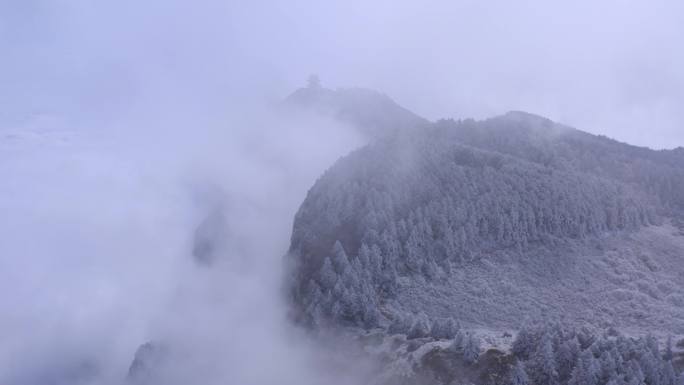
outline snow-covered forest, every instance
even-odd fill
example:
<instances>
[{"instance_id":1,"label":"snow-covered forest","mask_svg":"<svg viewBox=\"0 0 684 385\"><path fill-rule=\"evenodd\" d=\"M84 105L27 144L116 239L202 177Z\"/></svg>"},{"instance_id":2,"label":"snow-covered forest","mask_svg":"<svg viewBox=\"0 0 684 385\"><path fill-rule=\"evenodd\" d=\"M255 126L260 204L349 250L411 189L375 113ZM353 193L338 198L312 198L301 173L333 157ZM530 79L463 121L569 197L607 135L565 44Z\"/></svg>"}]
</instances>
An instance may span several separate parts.
<instances>
[{"instance_id":1,"label":"snow-covered forest","mask_svg":"<svg viewBox=\"0 0 684 385\"><path fill-rule=\"evenodd\" d=\"M466 278L459 274L484 258L498 266L504 258L529 259L530 254L560 255L591 240L634 233L645 227L677 220L683 165L676 153L661 153L629 146L556 125L544 119L514 112L504 117L478 122L441 122L423 132L409 132L376 142L347 156L324 174L310 191L295 220L290 253L298 275L291 290L306 322L323 322L327 320L369 328L389 325L394 318L393 309L402 315L407 307L403 301L415 291L437 290L449 286L451 281ZM431 310L434 316L444 316L445 311ZM541 267L538 274L552 274L553 267L546 272ZM568 254L565 263L576 257ZM644 155L625 156L631 152ZM460 311L447 304L456 314Z\"/></svg>"},{"instance_id":2,"label":"snow-covered forest","mask_svg":"<svg viewBox=\"0 0 684 385\"><path fill-rule=\"evenodd\" d=\"M512 352L516 359L516 363L511 375L511 383L516 385L529 384L609 385L628 384L642 384L679 385L684 378L680 378L673 365L673 338L668 338L663 346L655 337L648 335L637 338L629 338L614 330L608 330L598 335L584 329L576 330L548 324L542 325L527 326L521 329L512 346Z\"/></svg>"},{"instance_id":3,"label":"snow-covered forest","mask_svg":"<svg viewBox=\"0 0 684 385\"><path fill-rule=\"evenodd\" d=\"M588 327L572 327L556 322L541 321L526 323L511 341L505 352L487 342L493 337L459 328L452 337L443 336L438 340L416 337L406 340L394 337L383 344L387 360L408 363L408 370L392 367L379 377L386 383L409 385L431 383L452 384L533 385L589 385L642 384L680 385L684 379L678 362L676 342L671 337L660 340L652 335L628 336L614 329L596 329ZM395 346L407 346L404 350Z\"/></svg>"}]
</instances>

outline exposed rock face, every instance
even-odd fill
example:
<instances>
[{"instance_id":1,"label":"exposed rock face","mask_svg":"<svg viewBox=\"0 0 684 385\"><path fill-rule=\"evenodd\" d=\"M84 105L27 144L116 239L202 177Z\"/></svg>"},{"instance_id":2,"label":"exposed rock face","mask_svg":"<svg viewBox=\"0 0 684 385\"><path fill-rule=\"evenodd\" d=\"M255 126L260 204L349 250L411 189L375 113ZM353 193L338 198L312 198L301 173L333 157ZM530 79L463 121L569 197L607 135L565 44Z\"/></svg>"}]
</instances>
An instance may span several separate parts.
<instances>
[{"instance_id":1,"label":"exposed rock face","mask_svg":"<svg viewBox=\"0 0 684 385\"><path fill-rule=\"evenodd\" d=\"M192 254L196 262L201 265L209 266L215 263L220 256L221 251L227 240L228 234L228 226L223 209L220 207L215 207L199 225L195 231Z\"/></svg>"},{"instance_id":2,"label":"exposed rock face","mask_svg":"<svg viewBox=\"0 0 684 385\"><path fill-rule=\"evenodd\" d=\"M684 333L684 302L678 289L684 286L684 239L673 225L684 208L684 164L678 151L657 151L631 146L569 128L530 114L515 112L484 121L441 121L417 130L405 130L356 151L336 163L311 188L295 219L289 257L293 264L291 291L298 319L314 325L341 325L409 331L423 317L431 325L453 317L468 325L484 327L518 327L526 317L563 318L566 322Z\"/></svg>"},{"instance_id":3,"label":"exposed rock face","mask_svg":"<svg viewBox=\"0 0 684 385\"><path fill-rule=\"evenodd\" d=\"M132 384L152 384L159 380L159 375L161 368L165 365L168 354L167 348L158 342L148 342L141 345L137 350L128 372L127 381Z\"/></svg>"}]
</instances>

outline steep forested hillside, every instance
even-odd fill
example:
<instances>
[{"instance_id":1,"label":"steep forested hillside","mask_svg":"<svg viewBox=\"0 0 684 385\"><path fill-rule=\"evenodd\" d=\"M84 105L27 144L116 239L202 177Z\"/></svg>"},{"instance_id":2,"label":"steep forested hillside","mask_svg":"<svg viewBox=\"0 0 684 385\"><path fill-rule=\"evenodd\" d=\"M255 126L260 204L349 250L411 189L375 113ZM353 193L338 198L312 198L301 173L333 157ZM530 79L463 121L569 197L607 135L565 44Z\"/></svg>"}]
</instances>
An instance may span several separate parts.
<instances>
[{"instance_id":1,"label":"steep forested hillside","mask_svg":"<svg viewBox=\"0 0 684 385\"><path fill-rule=\"evenodd\" d=\"M441 121L417 130L403 130L356 151L337 162L311 188L295 219L289 256L293 264L291 291L298 319L315 326L338 325L387 329L394 334L443 335L458 322L475 327L518 328L527 317L563 318L566 322L599 326L666 330L684 334L684 236L672 225L684 205L684 165L680 150L654 151L595 136L528 114L516 112L484 121Z\"/></svg>"},{"instance_id":2,"label":"steep forested hillside","mask_svg":"<svg viewBox=\"0 0 684 385\"><path fill-rule=\"evenodd\" d=\"M465 144L522 158L529 161L559 169L579 171L634 185L659 199L665 215L682 214L684 206L684 149L654 151L647 148L632 146L605 137L592 135L572 128L554 123L547 119L523 112L511 112L505 115L481 122L442 120L436 124L449 136Z\"/></svg>"}]
</instances>

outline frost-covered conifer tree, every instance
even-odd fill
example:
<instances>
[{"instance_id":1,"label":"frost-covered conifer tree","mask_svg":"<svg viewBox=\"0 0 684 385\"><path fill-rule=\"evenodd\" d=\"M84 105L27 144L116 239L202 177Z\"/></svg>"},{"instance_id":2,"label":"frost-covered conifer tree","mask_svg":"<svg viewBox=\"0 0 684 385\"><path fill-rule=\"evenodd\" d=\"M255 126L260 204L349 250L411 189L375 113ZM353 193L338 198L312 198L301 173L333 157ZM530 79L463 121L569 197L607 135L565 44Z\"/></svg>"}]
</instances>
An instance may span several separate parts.
<instances>
[{"instance_id":1,"label":"frost-covered conifer tree","mask_svg":"<svg viewBox=\"0 0 684 385\"><path fill-rule=\"evenodd\" d=\"M580 353L580 346L576 336L570 339L561 343L558 349L557 358L559 378L561 381L565 381L569 379L573 369L575 366Z\"/></svg>"},{"instance_id":2,"label":"frost-covered conifer tree","mask_svg":"<svg viewBox=\"0 0 684 385\"><path fill-rule=\"evenodd\" d=\"M463 330L459 330L456 334L453 341L449 347L449 350L453 352L462 353L467 336Z\"/></svg>"},{"instance_id":3,"label":"frost-covered conifer tree","mask_svg":"<svg viewBox=\"0 0 684 385\"><path fill-rule=\"evenodd\" d=\"M531 357L527 365L527 371L530 378L536 385L554 385L558 384L558 376L556 358L553 349L550 337L546 332L541 339L536 351Z\"/></svg>"},{"instance_id":4,"label":"frost-covered conifer tree","mask_svg":"<svg viewBox=\"0 0 684 385\"><path fill-rule=\"evenodd\" d=\"M348 257L342 245L339 241L336 241L333 246L332 253L332 262L336 272L340 275L344 274L348 269L351 269L351 265Z\"/></svg>"},{"instance_id":5,"label":"frost-covered conifer tree","mask_svg":"<svg viewBox=\"0 0 684 385\"><path fill-rule=\"evenodd\" d=\"M580 359L575 366L572 371L571 376L568 382L568 385L595 385L598 383L598 379L592 374L592 370L589 368L587 368L585 360Z\"/></svg>"},{"instance_id":6,"label":"frost-covered conifer tree","mask_svg":"<svg viewBox=\"0 0 684 385\"><path fill-rule=\"evenodd\" d=\"M672 336L668 336L666 343L665 351L663 355L663 359L667 361L671 361L674 357L673 348L672 344L673 344L672 340L673 340Z\"/></svg>"},{"instance_id":7,"label":"frost-covered conifer tree","mask_svg":"<svg viewBox=\"0 0 684 385\"><path fill-rule=\"evenodd\" d=\"M525 370L525 368L521 361L516 361L515 365L511 371L511 377L509 383L511 385L531 385L529 378Z\"/></svg>"},{"instance_id":8,"label":"frost-covered conifer tree","mask_svg":"<svg viewBox=\"0 0 684 385\"><path fill-rule=\"evenodd\" d=\"M677 385L677 377L673 366L671 361L664 361L661 366L660 371L660 376L659 381L660 385Z\"/></svg>"},{"instance_id":9,"label":"frost-covered conifer tree","mask_svg":"<svg viewBox=\"0 0 684 385\"><path fill-rule=\"evenodd\" d=\"M430 334L430 325L429 320L427 316L424 312L421 312L414 320L413 324L407 336L407 338L411 339L428 337Z\"/></svg>"},{"instance_id":10,"label":"frost-covered conifer tree","mask_svg":"<svg viewBox=\"0 0 684 385\"><path fill-rule=\"evenodd\" d=\"M479 358L481 347L481 342L479 338L472 333L468 333L467 337L465 339L463 346L462 352L464 361L468 363L474 363Z\"/></svg>"},{"instance_id":11,"label":"frost-covered conifer tree","mask_svg":"<svg viewBox=\"0 0 684 385\"><path fill-rule=\"evenodd\" d=\"M529 358L532 353L536 350L537 340L537 333L534 332L530 325L526 324L520 329L512 345L512 353L521 359L525 360Z\"/></svg>"},{"instance_id":12,"label":"frost-covered conifer tree","mask_svg":"<svg viewBox=\"0 0 684 385\"><path fill-rule=\"evenodd\" d=\"M322 289L327 290L332 290L335 285L337 281L337 274L334 269L332 263L329 258L326 257L323 262L322 266L319 273L319 279Z\"/></svg>"},{"instance_id":13,"label":"frost-covered conifer tree","mask_svg":"<svg viewBox=\"0 0 684 385\"><path fill-rule=\"evenodd\" d=\"M389 326L388 331L391 334L408 334L410 329L413 324L413 317L410 316L410 314L404 315L399 314L395 314L395 316Z\"/></svg>"},{"instance_id":14,"label":"frost-covered conifer tree","mask_svg":"<svg viewBox=\"0 0 684 385\"><path fill-rule=\"evenodd\" d=\"M431 333L432 337L439 339L451 339L455 338L456 334L460 328L455 320L451 317L444 319L435 319L432 324Z\"/></svg>"}]
</instances>

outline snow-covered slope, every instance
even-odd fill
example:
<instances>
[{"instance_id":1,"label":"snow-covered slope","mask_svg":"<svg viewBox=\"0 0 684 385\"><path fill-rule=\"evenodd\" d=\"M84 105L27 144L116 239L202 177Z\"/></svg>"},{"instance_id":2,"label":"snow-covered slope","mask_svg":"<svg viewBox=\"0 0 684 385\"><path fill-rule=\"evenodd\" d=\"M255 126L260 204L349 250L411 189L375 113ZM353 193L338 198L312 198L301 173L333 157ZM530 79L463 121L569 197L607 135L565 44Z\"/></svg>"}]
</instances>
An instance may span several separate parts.
<instances>
[{"instance_id":1,"label":"snow-covered slope","mask_svg":"<svg viewBox=\"0 0 684 385\"><path fill-rule=\"evenodd\" d=\"M684 236L678 226L684 192L684 165L677 151L653 151L594 136L530 114L515 112L484 121L440 121L425 129L403 133L355 151L328 170L310 190L295 219L289 257L293 267L291 291L298 319L313 325L347 325L369 329L379 327L406 332L420 318L433 325L451 317L470 327L517 329L527 318L561 319L567 323L684 334Z\"/></svg>"}]
</instances>

